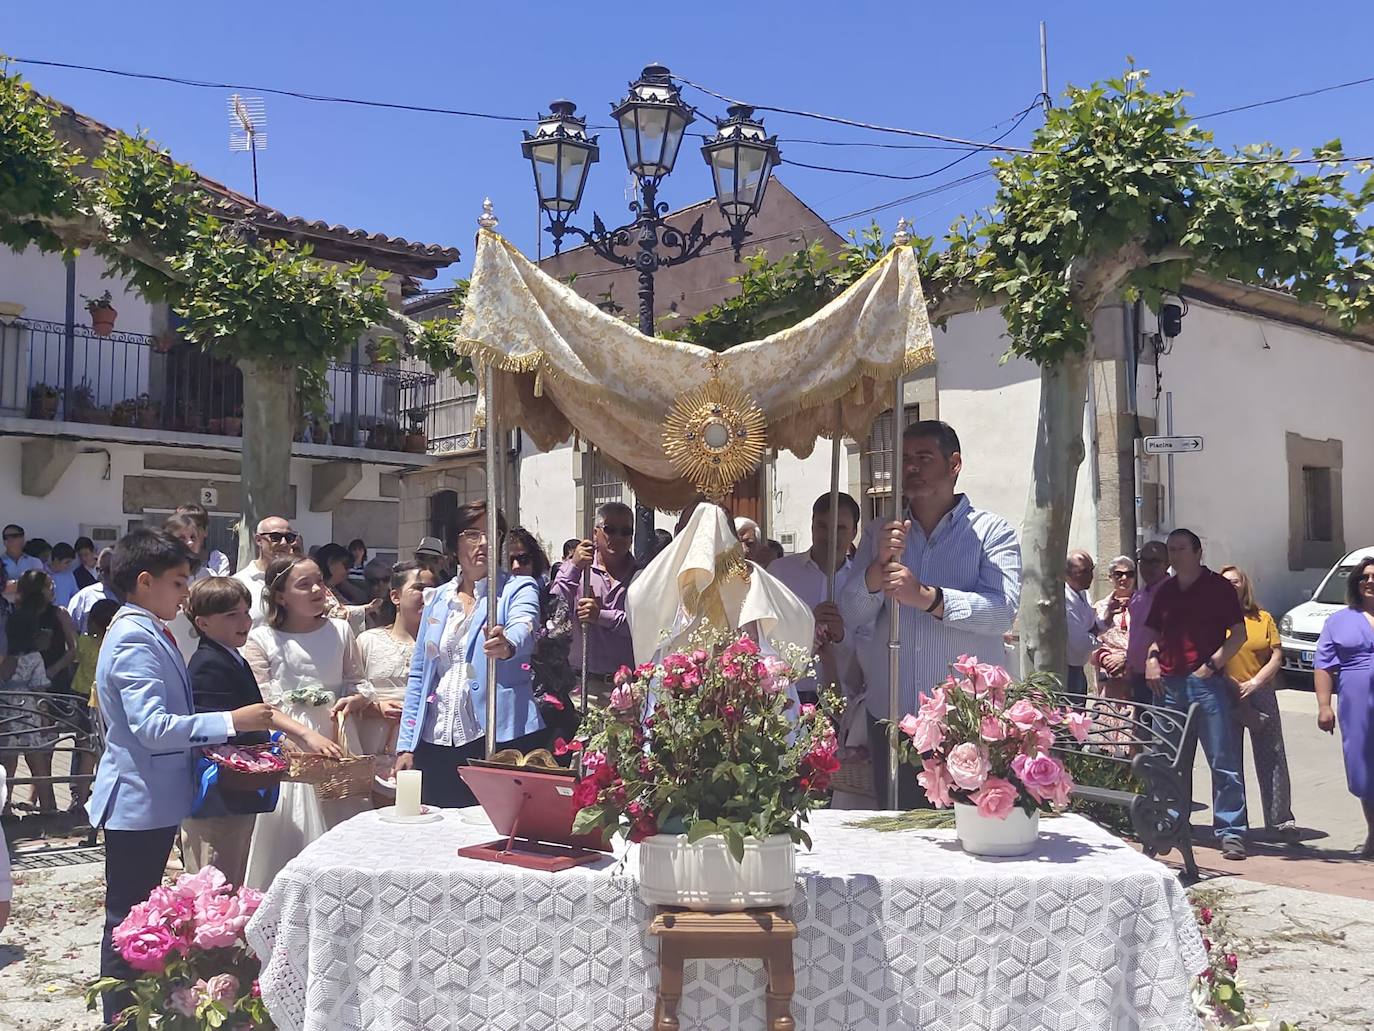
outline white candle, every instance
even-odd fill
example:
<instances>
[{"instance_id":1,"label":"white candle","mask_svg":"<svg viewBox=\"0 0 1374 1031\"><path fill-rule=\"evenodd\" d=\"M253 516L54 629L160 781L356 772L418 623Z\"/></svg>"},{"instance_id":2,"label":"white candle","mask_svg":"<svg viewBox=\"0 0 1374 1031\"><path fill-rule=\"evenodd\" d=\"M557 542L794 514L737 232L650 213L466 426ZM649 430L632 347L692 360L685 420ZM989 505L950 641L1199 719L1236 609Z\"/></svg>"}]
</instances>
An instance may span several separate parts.
<instances>
[{"instance_id":1,"label":"white candle","mask_svg":"<svg viewBox=\"0 0 1374 1031\"><path fill-rule=\"evenodd\" d=\"M422 773L418 770L403 770L396 773L396 797L395 810L398 816L419 816L421 811L421 797Z\"/></svg>"}]
</instances>

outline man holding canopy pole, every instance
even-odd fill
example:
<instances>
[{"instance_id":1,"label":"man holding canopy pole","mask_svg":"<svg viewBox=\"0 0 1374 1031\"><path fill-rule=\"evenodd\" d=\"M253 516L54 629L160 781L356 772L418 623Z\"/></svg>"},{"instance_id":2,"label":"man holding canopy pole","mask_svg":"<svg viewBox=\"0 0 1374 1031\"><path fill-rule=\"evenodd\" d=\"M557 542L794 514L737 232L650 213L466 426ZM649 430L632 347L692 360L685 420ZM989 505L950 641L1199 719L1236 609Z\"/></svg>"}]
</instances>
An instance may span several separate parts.
<instances>
[{"instance_id":1,"label":"man holding canopy pole","mask_svg":"<svg viewBox=\"0 0 1374 1031\"><path fill-rule=\"evenodd\" d=\"M918 695L947 678L950 664L965 653L996 664L1003 663L1004 635L1011 627L1019 601L1021 558L1017 534L1005 519L973 507L968 496L954 492L963 461L956 432L944 422L926 420L907 426L901 435L901 486L907 507L901 520L879 519L866 529L854 559L856 574L839 593L839 605L847 627L873 627L873 632L859 642L860 658L869 687L870 745L878 798L889 797L888 735L876 721L890 718L895 721L918 706ZM899 673L896 711L889 713L889 620L895 612L899 623ZM898 806L906 809L922 804L922 793L912 771L903 771L898 780Z\"/></svg>"}]
</instances>

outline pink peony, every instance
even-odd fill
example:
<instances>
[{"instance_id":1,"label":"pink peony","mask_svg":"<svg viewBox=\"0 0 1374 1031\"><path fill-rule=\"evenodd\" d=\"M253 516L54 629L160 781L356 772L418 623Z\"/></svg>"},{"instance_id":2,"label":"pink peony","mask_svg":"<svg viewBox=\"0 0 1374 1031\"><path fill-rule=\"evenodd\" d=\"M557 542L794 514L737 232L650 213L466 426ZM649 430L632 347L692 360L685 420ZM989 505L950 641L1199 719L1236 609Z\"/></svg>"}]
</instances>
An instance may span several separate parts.
<instances>
[{"instance_id":1,"label":"pink peony","mask_svg":"<svg viewBox=\"0 0 1374 1031\"><path fill-rule=\"evenodd\" d=\"M195 1017L201 998L196 989L192 987L182 987L173 991L170 996L170 1001L172 1009L183 1016L190 1018Z\"/></svg>"},{"instance_id":2,"label":"pink peony","mask_svg":"<svg viewBox=\"0 0 1374 1031\"><path fill-rule=\"evenodd\" d=\"M945 733L944 727L939 721L922 716L917 716L911 738L912 747L919 753L926 753L937 749L944 739Z\"/></svg>"},{"instance_id":3,"label":"pink peony","mask_svg":"<svg viewBox=\"0 0 1374 1031\"><path fill-rule=\"evenodd\" d=\"M919 724L919 719L914 715L909 713L900 720L898 727L899 731L905 734L909 737L913 737Z\"/></svg>"},{"instance_id":4,"label":"pink peony","mask_svg":"<svg viewBox=\"0 0 1374 1031\"><path fill-rule=\"evenodd\" d=\"M977 696L977 686L972 679L957 679L952 677L941 686L947 691L955 691L972 696Z\"/></svg>"},{"instance_id":5,"label":"pink peony","mask_svg":"<svg viewBox=\"0 0 1374 1031\"><path fill-rule=\"evenodd\" d=\"M172 930L161 924L147 925L120 936L117 928L112 940L123 959L135 970L157 974L164 969L171 954L184 948L184 940Z\"/></svg>"},{"instance_id":6,"label":"pink peony","mask_svg":"<svg viewBox=\"0 0 1374 1031\"><path fill-rule=\"evenodd\" d=\"M990 776L986 780L981 788L971 796L971 801L975 804L980 815L997 819L1005 819L1015 806L1019 793L1015 785L1003 778Z\"/></svg>"},{"instance_id":7,"label":"pink peony","mask_svg":"<svg viewBox=\"0 0 1374 1031\"><path fill-rule=\"evenodd\" d=\"M1029 700L1023 698L1018 700L1005 711L1004 715L1009 720L1022 732L1030 732L1044 721L1043 713Z\"/></svg>"},{"instance_id":8,"label":"pink peony","mask_svg":"<svg viewBox=\"0 0 1374 1031\"><path fill-rule=\"evenodd\" d=\"M181 873L176 882L176 889L194 896L204 894L223 894L231 891L230 886L224 875L215 866L205 866L194 874Z\"/></svg>"},{"instance_id":9,"label":"pink peony","mask_svg":"<svg viewBox=\"0 0 1374 1031\"><path fill-rule=\"evenodd\" d=\"M975 678L983 688L995 697L1002 697L1011 682L1011 676L1005 668L992 664L979 664L975 670Z\"/></svg>"},{"instance_id":10,"label":"pink peony","mask_svg":"<svg viewBox=\"0 0 1374 1031\"><path fill-rule=\"evenodd\" d=\"M945 761L951 778L957 787L971 791L981 787L990 773L990 764L985 749L971 742L964 742L951 749Z\"/></svg>"},{"instance_id":11,"label":"pink peony","mask_svg":"<svg viewBox=\"0 0 1374 1031\"><path fill-rule=\"evenodd\" d=\"M246 886L239 889L238 894L242 910L250 916L256 912L263 899L263 894L255 889Z\"/></svg>"},{"instance_id":12,"label":"pink peony","mask_svg":"<svg viewBox=\"0 0 1374 1031\"><path fill-rule=\"evenodd\" d=\"M225 1003L231 1003L237 999L240 985L237 977L230 973L221 973L210 978L206 985L205 991L210 1001Z\"/></svg>"},{"instance_id":13,"label":"pink peony","mask_svg":"<svg viewBox=\"0 0 1374 1031\"><path fill-rule=\"evenodd\" d=\"M212 896L201 896L196 901L195 926L191 941L196 947L205 949L230 947L238 943L251 915L245 908L239 896Z\"/></svg>"},{"instance_id":14,"label":"pink peony","mask_svg":"<svg viewBox=\"0 0 1374 1031\"><path fill-rule=\"evenodd\" d=\"M979 663L976 656L962 654L951 664L951 668L959 677L970 681L974 679Z\"/></svg>"},{"instance_id":15,"label":"pink peony","mask_svg":"<svg viewBox=\"0 0 1374 1031\"><path fill-rule=\"evenodd\" d=\"M1033 756L1017 755L1011 763L1012 771L1026 789L1036 801L1061 804L1060 799L1067 803L1067 793L1072 787L1072 782L1060 761L1040 751Z\"/></svg>"},{"instance_id":16,"label":"pink peony","mask_svg":"<svg viewBox=\"0 0 1374 1031\"><path fill-rule=\"evenodd\" d=\"M1064 717L1074 739L1079 742L1086 742L1092 727L1092 717L1084 713L1071 711Z\"/></svg>"},{"instance_id":17,"label":"pink peony","mask_svg":"<svg viewBox=\"0 0 1374 1031\"><path fill-rule=\"evenodd\" d=\"M950 795L953 784L945 764L934 758L925 758L922 763L922 769L916 778L932 804L938 808L948 808L953 804Z\"/></svg>"},{"instance_id":18,"label":"pink peony","mask_svg":"<svg viewBox=\"0 0 1374 1031\"><path fill-rule=\"evenodd\" d=\"M1025 737L1027 754L1033 755L1039 752L1048 752L1055 743L1055 732L1047 726L1039 726L1030 731Z\"/></svg>"},{"instance_id":19,"label":"pink peony","mask_svg":"<svg viewBox=\"0 0 1374 1031\"><path fill-rule=\"evenodd\" d=\"M990 715L984 715L980 724L980 736L984 741L995 742L1004 740L1007 735L1007 728L997 717Z\"/></svg>"}]
</instances>

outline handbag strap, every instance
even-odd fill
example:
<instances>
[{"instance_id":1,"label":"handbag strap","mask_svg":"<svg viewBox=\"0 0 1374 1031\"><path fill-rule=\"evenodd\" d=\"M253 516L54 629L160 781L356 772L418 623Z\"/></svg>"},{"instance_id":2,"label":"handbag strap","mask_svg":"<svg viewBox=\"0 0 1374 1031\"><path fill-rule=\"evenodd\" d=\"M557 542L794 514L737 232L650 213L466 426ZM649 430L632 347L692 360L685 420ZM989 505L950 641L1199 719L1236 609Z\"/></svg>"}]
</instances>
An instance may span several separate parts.
<instances>
[{"instance_id":1,"label":"handbag strap","mask_svg":"<svg viewBox=\"0 0 1374 1031\"><path fill-rule=\"evenodd\" d=\"M346 715L342 710L335 714L336 730L336 740L344 757L353 757L354 753L350 750L347 742L346 723Z\"/></svg>"}]
</instances>

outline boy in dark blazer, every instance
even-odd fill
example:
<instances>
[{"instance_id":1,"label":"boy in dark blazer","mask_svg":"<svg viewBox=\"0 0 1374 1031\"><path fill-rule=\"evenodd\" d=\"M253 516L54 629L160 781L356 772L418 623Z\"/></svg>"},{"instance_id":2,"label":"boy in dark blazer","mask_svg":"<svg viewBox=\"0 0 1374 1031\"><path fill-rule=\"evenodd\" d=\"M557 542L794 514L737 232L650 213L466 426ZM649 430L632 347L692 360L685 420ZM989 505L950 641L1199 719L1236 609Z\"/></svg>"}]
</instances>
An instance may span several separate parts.
<instances>
[{"instance_id":1,"label":"boy in dark blazer","mask_svg":"<svg viewBox=\"0 0 1374 1031\"><path fill-rule=\"evenodd\" d=\"M239 653L252 626L251 596L243 582L229 577L211 577L195 583L185 609L200 642L187 667L197 713L227 712L263 702L260 690L251 669ZM226 791L214 782L203 793L191 816L182 826L182 855L187 872L193 873L207 865L215 865L235 888L244 882L256 814L273 811L277 803L278 789L259 791ZM272 728L286 733L302 750L340 756L338 745L273 709ZM229 743L239 745L263 744L271 739L267 732L236 734Z\"/></svg>"}]
</instances>

